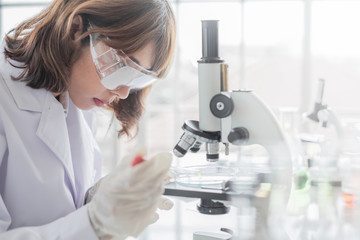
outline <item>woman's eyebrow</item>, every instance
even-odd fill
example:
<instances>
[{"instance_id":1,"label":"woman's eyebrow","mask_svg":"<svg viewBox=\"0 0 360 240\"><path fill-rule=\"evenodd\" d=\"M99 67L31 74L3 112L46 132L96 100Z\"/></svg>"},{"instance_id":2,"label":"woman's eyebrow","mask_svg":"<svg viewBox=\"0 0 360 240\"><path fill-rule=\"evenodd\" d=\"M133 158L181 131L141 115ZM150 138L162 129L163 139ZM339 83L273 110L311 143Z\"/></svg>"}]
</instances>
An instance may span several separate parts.
<instances>
[{"instance_id":1,"label":"woman's eyebrow","mask_svg":"<svg viewBox=\"0 0 360 240\"><path fill-rule=\"evenodd\" d=\"M129 56L130 59L138 65L144 68L149 71L152 71L153 69L153 67L152 67L149 69L146 68L142 66L136 58Z\"/></svg>"}]
</instances>

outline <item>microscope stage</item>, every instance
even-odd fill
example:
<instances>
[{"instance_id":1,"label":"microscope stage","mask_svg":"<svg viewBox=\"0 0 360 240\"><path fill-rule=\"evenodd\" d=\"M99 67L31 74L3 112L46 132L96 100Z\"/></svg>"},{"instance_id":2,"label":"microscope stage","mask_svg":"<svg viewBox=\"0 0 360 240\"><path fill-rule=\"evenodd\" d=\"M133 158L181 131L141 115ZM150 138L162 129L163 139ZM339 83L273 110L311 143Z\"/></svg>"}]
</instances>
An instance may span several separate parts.
<instances>
[{"instance_id":1,"label":"microscope stage","mask_svg":"<svg viewBox=\"0 0 360 240\"><path fill-rule=\"evenodd\" d=\"M187 187L177 183L173 182L166 185L165 186L165 190L164 195L173 196L183 197L194 198L210 199L219 200L228 200L228 195L226 191L213 189L208 189L191 187Z\"/></svg>"},{"instance_id":2,"label":"microscope stage","mask_svg":"<svg viewBox=\"0 0 360 240\"><path fill-rule=\"evenodd\" d=\"M230 201L232 196L233 197L243 195L248 195L248 193L242 192L235 192L229 189L224 190L220 189L216 189L204 187L189 187L179 184L175 182L168 183L170 184L165 185L165 190L164 195L182 197L192 198L209 199L215 200Z\"/></svg>"}]
</instances>

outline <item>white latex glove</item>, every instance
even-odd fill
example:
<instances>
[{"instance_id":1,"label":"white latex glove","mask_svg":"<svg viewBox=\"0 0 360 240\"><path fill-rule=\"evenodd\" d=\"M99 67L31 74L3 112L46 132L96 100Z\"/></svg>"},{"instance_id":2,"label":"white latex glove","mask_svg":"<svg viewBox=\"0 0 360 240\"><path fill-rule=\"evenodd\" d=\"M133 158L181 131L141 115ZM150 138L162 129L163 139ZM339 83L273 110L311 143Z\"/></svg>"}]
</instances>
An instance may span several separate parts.
<instances>
[{"instance_id":1,"label":"white latex glove","mask_svg":"<svg viewBox=\"0 0 360 240\"><path fill-rule=\"evenodd\" d=\"M156 155L150 159L132 167L131 162L135 155L125 158L120 165L107 176L102 179L97 190L89 204L88 210L89 218L96 233L100 239L124 239L130 236L136 237L150 224L156 221L158 218L156 211L157 208L164 209L168 209L172 207L172 201L162 198L164 179L171 164L172 154L164 152Z\"/></svg>"},{"instance_id":2,"label":"white latex glove","mask_svg":"<svg viewBox=\"0 0 360 240\"><path fill-rule=\"evenodd\" d=\"M161 210L170 210L173 206L174 205L172 201L169 199L163 196L159 199L158 203L157 208ZM158 213L154 212L151 223L149 224L155 223L159 218L159 217Z\"/></svg>"}]
</instances>

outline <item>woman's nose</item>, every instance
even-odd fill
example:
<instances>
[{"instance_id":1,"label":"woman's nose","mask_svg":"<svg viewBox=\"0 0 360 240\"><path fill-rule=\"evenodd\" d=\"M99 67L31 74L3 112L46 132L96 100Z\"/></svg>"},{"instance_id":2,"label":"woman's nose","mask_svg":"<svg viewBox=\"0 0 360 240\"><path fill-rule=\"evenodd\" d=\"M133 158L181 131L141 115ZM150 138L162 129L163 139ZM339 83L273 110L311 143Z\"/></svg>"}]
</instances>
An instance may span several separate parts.
<instances>
[{"instance_id":1,"label":"woman's nose","mask_svg":"<svg viewBox=\"0 0 360 240\"><path fill-rule=\"evenodd\" d=\"M116 97L122 99L126 99L128 96L131 89L131 87L124 85L122 85L113 90L111 90L112 93L116 95Z\"/></svg>"}]
</instances>

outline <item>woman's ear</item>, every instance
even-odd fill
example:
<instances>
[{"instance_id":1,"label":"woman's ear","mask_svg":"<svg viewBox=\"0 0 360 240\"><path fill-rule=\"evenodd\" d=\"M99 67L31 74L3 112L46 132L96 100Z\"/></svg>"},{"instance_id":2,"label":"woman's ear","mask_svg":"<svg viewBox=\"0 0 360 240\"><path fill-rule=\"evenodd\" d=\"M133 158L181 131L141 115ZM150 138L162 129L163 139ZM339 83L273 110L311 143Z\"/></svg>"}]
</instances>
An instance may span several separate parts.
<instances>
[{"instance_id":1,"label":"woman's ear","mask_svg":"<svg viewBox=\"0 0 360 240\"><path fill-rule=\"evenodd\" d=\"M75 41L78 40L79 36L82 34L83 30L83 23L82 19L80 15L76 15L73 19L71 27L70 34L71 39Z\"/></svg>"}]
</instances>

